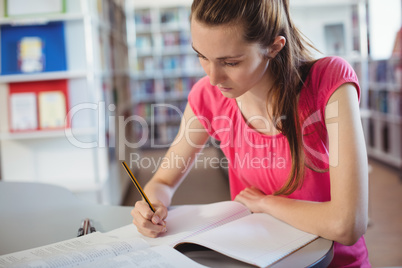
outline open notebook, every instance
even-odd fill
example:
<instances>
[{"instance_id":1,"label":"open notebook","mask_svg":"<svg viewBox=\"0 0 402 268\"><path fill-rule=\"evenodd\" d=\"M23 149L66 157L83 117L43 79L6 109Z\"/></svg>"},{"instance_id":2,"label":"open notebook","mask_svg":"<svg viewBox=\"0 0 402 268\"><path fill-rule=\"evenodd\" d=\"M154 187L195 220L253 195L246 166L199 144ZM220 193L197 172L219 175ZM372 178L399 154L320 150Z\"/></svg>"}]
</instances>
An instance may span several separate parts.
<instances>
[{"instance_id":1,"label":"open notebook","mask_svg":"<svg viewBox=\"0 0 402 268\"><path fill-rule=\"evenodd\" d=\"M98 268L109 267L175 267L179 268L196 267L204 267L174 249L178 247L182 248L194 244L201 245L237 260L260 267L265 267L274 263L317 238L317 236L301 231L266 214L253 214L242 204L231 201L202 205L190 205L173 208L166 219L168 232L157 238L148 238L141 235L133 224L105 233L98 232L64 241L36 248L0 256L0 267L94 267Z\"/></svg>"},{"instance_id":2,"label":"open notebook","mask_svg":"<svg viewBox=\"0 0 402 268\"><path fill-rule=\"evenodd\" d=\"M108 235L120 238L136 238L141 237L151 246L168 245L172 247L182 247L189 243L200 245L208 248L235 259L260 267L265 267L276 262L309 243L319 237L299 230L273 217L266 214L258 213L253 214L243 205L237 202L231 201L227 201L204 205L191 205L181 206L170 210L166 220L168 232L157 238L148 238L143 236L137 232L136 227L132 224L107 233Z\"/></svg>"}]
</instances>

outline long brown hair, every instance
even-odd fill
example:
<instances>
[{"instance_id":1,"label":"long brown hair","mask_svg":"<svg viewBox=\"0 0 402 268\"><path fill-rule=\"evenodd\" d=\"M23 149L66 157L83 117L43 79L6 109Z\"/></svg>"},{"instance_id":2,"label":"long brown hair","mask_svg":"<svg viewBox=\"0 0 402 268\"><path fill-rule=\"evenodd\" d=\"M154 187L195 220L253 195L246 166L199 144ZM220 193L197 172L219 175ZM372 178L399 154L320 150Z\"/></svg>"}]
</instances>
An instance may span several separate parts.
<instances>
[{"instance_id":1,"label":"long brown hair","mask_svg":"<svg viewBox=\"0 0 402 268\"><path fill-rule=\"evenodd\" d=\"M310 43L305 40L290 18L289 5L289 0L194 0L191 9L191 17L208 26L238 23L244 27L244 39L248 42L256 42L265 48L271 46L277 36L285 37L286 43L282 50L271 60L269 67L272 74L275 78L274 85L268 92L267 97L272 105L272 121L280 120L276 127L288 139L292 160L292 167L287 182L274 194L279 195L289 195L299 188L303 183L305 159L302 143L302 133L298 113L298 96L311 67L315 62L307 47L314 48Z\"/></svg>"}]
</instances>

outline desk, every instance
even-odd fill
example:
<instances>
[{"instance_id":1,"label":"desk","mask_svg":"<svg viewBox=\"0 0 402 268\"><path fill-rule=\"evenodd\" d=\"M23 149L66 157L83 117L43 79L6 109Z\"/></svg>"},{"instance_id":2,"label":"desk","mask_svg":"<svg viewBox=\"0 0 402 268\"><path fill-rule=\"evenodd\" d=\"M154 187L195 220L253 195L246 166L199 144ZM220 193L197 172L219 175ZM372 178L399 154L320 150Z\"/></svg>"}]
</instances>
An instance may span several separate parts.
<instances>
[{"instance_id":1,"label":"desk","mask_svg":"<svg viewBox=\"0 0 402 268\"><path fill-rule=\"evenodd\" d=\"M54 243L75 237L81 220L89 217L98 231L105 232L130 224L132 220L130 213L132 207L124 207L89 204L79 199L66 189L58 186L34 183L0 182L0 255ZM271 267L326 267L333 258L332 242L325 239L320 238ZM198 250L190 252L184 254L200 263L213 267L248 267L244 264L225 257L212 251Z\"/></svg>"}]
</instances>

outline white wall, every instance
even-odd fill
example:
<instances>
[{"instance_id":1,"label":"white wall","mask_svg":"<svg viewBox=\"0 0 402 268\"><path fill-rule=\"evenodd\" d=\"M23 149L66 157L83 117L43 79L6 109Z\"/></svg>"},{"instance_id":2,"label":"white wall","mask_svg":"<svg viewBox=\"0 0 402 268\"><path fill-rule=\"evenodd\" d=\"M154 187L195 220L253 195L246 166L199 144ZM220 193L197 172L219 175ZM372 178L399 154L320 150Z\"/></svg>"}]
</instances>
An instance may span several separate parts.
<instances>
[{"instance_id":1,"label":"white wall","mask_svg":"<svg viewBox=\"0 0 402 268\"><path fill-rule=\"evenodd\" d=\"M299 29L313 44L320 51L325 54L327 54L325 34L325 25L343 24L344 33L345 55L351 55L353 47L352 10L350 5L339 5L329 6L325 5L304 7L300 5L291 8L291 15L295 24Z\"/></svg>"},{"instance_id":2,"label":"white wall","mask_svg":"<svg viewBox=\"0 0 402 268\"><path fill-rule=\"evenodd\" d=\"M397 31L402 27L401 13L402 9L401 4L401 0L369 0L369 12L370 50L372 59L385 59L390 58L394 44Z\"/></svg>"}]
</instances>

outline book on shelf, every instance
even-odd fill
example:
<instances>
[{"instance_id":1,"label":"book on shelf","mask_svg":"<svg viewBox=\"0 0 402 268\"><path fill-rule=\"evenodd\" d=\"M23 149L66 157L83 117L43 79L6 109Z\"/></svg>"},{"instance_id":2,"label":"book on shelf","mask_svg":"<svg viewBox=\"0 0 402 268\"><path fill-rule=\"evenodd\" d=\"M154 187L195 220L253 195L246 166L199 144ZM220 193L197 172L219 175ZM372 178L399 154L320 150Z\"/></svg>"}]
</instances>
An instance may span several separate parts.
<instances>
[{"instance_id":1,"label":"book on shelf","mask_svg":"<svg viewBox=\"0 0 402 268\"><path fill-rule=\"evenodd\" d=\"M59 243L43 247L5 255L0 257L0 267L14 260L23 260L35 263L57 262L72 263L64 267L72 267L73 265L90 263L94 266L106 263L111 267L120 260L132 261L131 266L137 258L145 262L157 261L166 262L170 261L176 267L196 267L196 263L178 252L185 251L194 244L206 247L234 259L259 267L265 267L278 261L316 239L317 236L299 230L267 214L257 213L252 214L243 204L233 201L226 201L204 205L187 205L174 208L170 210L166 222L168 231L156 239L142 236L133 224L128 225L103 234L98 232ZM58 245L66 245L66 253L51 249L63 247ZM40 252L48 254L34 254ZM97 253L91 254L91 250Z\"/></svg>"},{"instance_id":2,"label":"book on shelf","mask_svg":"<svg viewBox=\"0 0 402 268\"><path fill-rule=\"evenodd\" d=\"M153 43L152 40L152 36L148 35L138 35L136 38L136 48L140 51L144 53L147 52L152 52Z\"/></svg>"},{"instance_id":3,"label":"book on shelf","mask_svg":"<svg viewBox=\"0 0 402 268\"><path fill-rule=\"evenodd\" d=\"M52 80L50 81L20 82L16 83L10 83L9 86L10 127L10 131L42 130L57 129L69 127L69 120L66 120L68 106L68 102L67 98L68 94L67 80Z\"/></svg>"},{"instance_id":4,"label":"book on shelf","mask_svg":"<svg viewBox=\"0 0 402 268\"><path fill-rule=\"evenodd\" d=\"M179 42L181 46L190 46L191 44L191 35L190 31L181 31L180 34L180 38Z\"/></svg>"},{"instance_id":5,"label":"book on shelf","mask_svg":"<svg viewBox=\"0 0 402 268\"><path fill-rule=\"evenodd\" d=\"M43 54L44 43L42 39L38 37L23 37L18 44L18 62L19 70L24 73L41 72L44 68L44 52Z\"/></svg>"},{"instance_id":6,"label":"book on shelf","mask_svg":"<svg viewBox=\"0 0 402 268\"><path fill-rule=\"evenodd\" d=\"M180 44L180 33L178 32L168 32L162 34L163 42L163 47L170 47L179 46Z\"/></svg>"},{"instance_id":7,"label":"book on shelf","mask_svg":"<svg viewBox=\"0 0 402 268\"><path fill-rule=\"evenodd\" d=\"M368 122L368 128L369 134L368 132L369 140L369 144L371 148L375 148L376 146L376 138L377 134L376 127L376 123L374 119L372 118L370 118Z\"/></svg>"},{"instance_id":8,"label":"book on shelf","mask_svg":"<svg viewBox=\"0 0 402 268\"><path fill-rule=\"evenodd\" d=\"M0 25L1 63L1 75L5 75L20 74L36 72L42 72L65 71L67 68L64 29L64 22L50 22L46 24L36 25Z\"/></svg>"},{"instance_id":9,"label":"book on shelf","mask_svg":"<svg viewBox=\"0 0 402 268\"><path fill-rule=\"evenodd\" d=\"M37 130L38 126L37 109L37 103L36 94L32 92L27 92L23 93L19 93L11 94L9 102L10 108L10 123L12 131L24 131Z\"/></svg>"},{"instance_id":10,"label":"book on shelf","mask_svg":"<svg viewBox=\"0 0 402 268\"><path fill-rule=\"evenodd\" d=\"M402 97L400 93L392 91L389 91L383 88L384 89L379 89L375 90L369 89L368 94L369 98L368 99L368 108L375 111L386 114L397 115L402 115L401 105L401 101Z\"/></svg>"},{"instance_id":11,"label":"book on shelf","mask_svg":"<svg viewBox=\"0 0 402 268\"><path fill-rule=\"evenodd\" d=\"M390 92L388 98L389 113L395 115L400 115L402 116L401 104L401 100L402 98L401 94L396 92Z\"/></svg>"},{"instance_id":12,"label":"book on shelf","mask_svg":"<svg viewBox=\"0 0 402 268\"><path fill-rule=\"evenodd\" d=\"M39 120L41 129L48 129L63 128L65 125L66 113L67 113L65 96L62 91L49 91L47 92L39 92L38 96L39 110Z\"/></svg>"},{"instance_id":13,"label":"book on shelf","mask_svg":"<svg viewBox=\"0 0 402 268\"><path fill-rule=\"evenodd\" d=\"M150 25L152 20L151 21L151 16L150 9L146 9L144 10L137 10L135 11L134 20L136 25L138 26L145 25L149 26Z\"/></svg>"},{"instance_id":14,"label":"book on shelf","mask_svg":"<svg viewBox=\"0 0 402 268\"><path fill-rule=\"evenodd\" d=\"M176 8L170 8L162 10L161 9L160 19L160 23L163 25L172 25L176 26L179 22L179 10Z\"/></svg>"}]
</instances>

